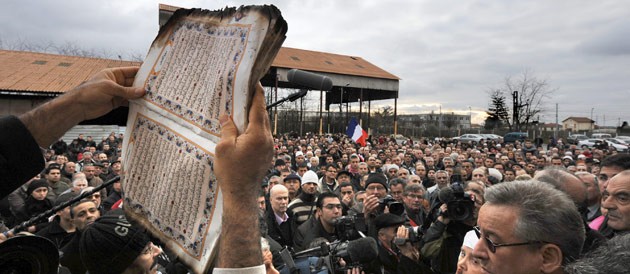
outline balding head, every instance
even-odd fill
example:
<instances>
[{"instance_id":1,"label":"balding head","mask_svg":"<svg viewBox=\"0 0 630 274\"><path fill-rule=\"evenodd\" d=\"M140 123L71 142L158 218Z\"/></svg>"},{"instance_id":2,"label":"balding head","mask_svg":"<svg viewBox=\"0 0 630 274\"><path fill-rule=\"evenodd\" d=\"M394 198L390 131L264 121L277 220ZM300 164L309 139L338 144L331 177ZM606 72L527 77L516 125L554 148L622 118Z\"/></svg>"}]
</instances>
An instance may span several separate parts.
<instances>
[{"instance_id":1,"label":"balding head","mask_svg":"<svg viewBox=\"0 0 630 274\"><path fill-rule=\"evenodd\" d=\"M288 194L288 189L284 185L278 184L273 186L270 192L270 201L272 208L275 213L279 215L283 215L286 211L288 206L289 198Z\"/></svg>"},{"instance_id":2,"label":"balding head","mask_svg":"<svg viewBox=\"0 0 630 274\"><path fill-rule=\"evenodd\" d=\"M587 189L587 193L588 205L592 206L600 203L601 197L601 193L598 185L597 176L591 173L587 172L576 172L575 175L583 182Z\"/></svg>"},{"instance_id":3,"label":"balding head","mask_svg":"<svg viewBox=\"0 0 630 274\"><path fill-rule=\"evenodd\" d=\"M563 169L550 167L536 173L534 179L547 183L564 192L578 205L584 204L587 198L587 189L583 182L576 176L569 172Z\"/></svg>"}]
</instances>

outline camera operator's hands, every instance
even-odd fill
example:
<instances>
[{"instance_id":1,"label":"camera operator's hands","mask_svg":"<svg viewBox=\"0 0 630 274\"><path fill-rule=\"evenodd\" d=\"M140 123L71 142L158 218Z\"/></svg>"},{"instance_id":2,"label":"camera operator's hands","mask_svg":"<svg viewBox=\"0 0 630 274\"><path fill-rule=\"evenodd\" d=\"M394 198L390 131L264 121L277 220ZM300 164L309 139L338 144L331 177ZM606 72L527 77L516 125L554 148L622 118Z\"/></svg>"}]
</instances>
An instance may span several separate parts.
<instances>
[{"instance_id":1,"label":"camera operator's hands","mask_svg":"<svg viewBox=\"0 0 630 274\"><path fill-rule=\"evenodd\" d=\"M419 261L420 257L419 251L408 241L409 237L409 232L407 228L403 225L398 227L396 235L394 242L396 244L403 255L415 261Z\"/></svg>"},{"instance_id":2,"label":"camera operator's hands","mask_svg":"<svg viewBox=\"0 0 630 274\"><path fill-rule=\"evenodd\" d=\"M352 269L348 269L346 273L349 274L365 274L365 272L359 267L353 267Z\"/></svg>"},{"instance_id":3,"label":"camera operator's hands","mask_svg":"<svg viewBox=\"0 0 630 274\"><path fill-rule=\"evenodd\" d=\"M448 209L447 204L442 204L440 207L440 209L438 215L437 220L446 225L447 224L451 221L450 220L447 216L446 218L447 207Z\"/></svg>"},{"instance_id":4,"label":"camera operator's hands","mask_svg":"<svg viewBox=\"0 0 630 274\"><path fill-rule=\"evenodd\" d=\"M374 195L370 195L365 198L364 202L363 211L365 217L370 216L367 214L376 214L379 206L379 198Z\"/></svg>"},{"instance_id":5,"label":"camera operator's hands","mask_svg":"<svg viewBox=\"0 0 630 274\"><path fill-rule=\"evenodd\" d=\"M265 266L266 270L266 273L269 273L276 274L280 272L276 270L273 264L273 256L271 252L272 251L266 250L264 251L263 252L263 262Z\"/></svg>"}]
</instances>

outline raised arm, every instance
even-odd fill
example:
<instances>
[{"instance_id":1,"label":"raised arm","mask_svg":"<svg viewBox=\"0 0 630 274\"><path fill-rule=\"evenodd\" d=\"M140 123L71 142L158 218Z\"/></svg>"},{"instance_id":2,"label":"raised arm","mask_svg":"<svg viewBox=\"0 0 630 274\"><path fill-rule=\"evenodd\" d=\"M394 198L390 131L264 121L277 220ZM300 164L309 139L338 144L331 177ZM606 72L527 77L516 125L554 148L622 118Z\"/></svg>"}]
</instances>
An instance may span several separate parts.
<instances>
[{"instance_id":1,"label":"raised arm","mask_svg":"<svg viewBox=\"0 0 630 274\"><path fill-rule=\"evenodd\" d=\"M249 114L249 123L244 133L239 133L232 119L226 116L220 117L221 127L221 140L216 148L216 157L214 169L223 197L223 215L217 267L222 268L242 268L262 265L263 261L260 242L260 234L258 222L258 206L256 201L260 188L260 183L266 172L273 153L273 141L270 130L270 125L265 107L263 89L258 83Z\"/></svg>"},{"instance_id":2,"label":"raised arm","mask_svg":"<svg viewBox=\"0 0 630 274\"><path fill-rule=\"evenodd\" d=\"M135 99L144 95L145 91L141 88L131 88L139 67L123 67L119 68L111 68L100 71L89 80L62 95L18 117L41 147L47 147L58 139L68 130L82 121L99 117L122 105L126 105L128 99Z\"/></svg>"}]
</instances>

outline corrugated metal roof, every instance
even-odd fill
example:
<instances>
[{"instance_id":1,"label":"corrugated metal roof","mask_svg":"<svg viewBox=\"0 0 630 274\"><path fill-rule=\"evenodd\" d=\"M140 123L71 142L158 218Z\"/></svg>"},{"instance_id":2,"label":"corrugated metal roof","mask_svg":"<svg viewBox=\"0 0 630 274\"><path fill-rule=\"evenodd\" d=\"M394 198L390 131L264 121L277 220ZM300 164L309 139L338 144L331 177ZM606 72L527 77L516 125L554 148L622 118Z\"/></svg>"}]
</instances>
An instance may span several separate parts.
<instances>
[{"instance_id":1,"label":"corrugated metal roof","mask_svg":"<svg viewBox=\"0 0 630 274\"><path fill-rule=\"evenodd\" d=\"M360 57L351 56L298 49L294 48L282 47L272 64L273 67L294 68L311 71L350 75L398 80L400 80L400 78L376 66Z\"/></svg>"},{"instance_id":2,"label":"corrugated metal roof","mask_svg":"<svg viewBox=\"0 0 630 274\"><path fill-rule=\"evenodd\" d=\"M110 67L133 66L139 66L141 62L71 56L20 51L0 50L0 90L17 91L55 93L62 93L75 87L84 81L88 80L92 75L101 70Z\"/></svg>"}]
</instances>

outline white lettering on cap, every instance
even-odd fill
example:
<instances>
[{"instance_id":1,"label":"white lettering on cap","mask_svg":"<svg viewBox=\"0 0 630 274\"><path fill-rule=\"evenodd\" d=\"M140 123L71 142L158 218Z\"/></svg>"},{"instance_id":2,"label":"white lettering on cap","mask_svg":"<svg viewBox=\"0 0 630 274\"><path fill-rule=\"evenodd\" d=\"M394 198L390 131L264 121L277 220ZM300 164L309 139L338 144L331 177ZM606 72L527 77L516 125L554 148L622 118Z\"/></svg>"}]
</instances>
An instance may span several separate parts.
<instances>
[{"instance_id":1,"label":"white lettering on cap","mask_svg":"<svg viewBox=\"0 0 630 274\"><path fill-rule=\"evenodd\" d=\"M126 220L124 216L123 217L122 215L118 217L119 219L116 223L117 226L114 229L115 233L122 237L128 236L127 235L129 231L128 227L131 227L131 224Z\"/></svg>"}]
</instances>

